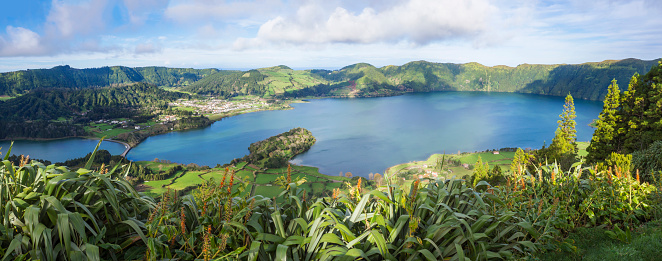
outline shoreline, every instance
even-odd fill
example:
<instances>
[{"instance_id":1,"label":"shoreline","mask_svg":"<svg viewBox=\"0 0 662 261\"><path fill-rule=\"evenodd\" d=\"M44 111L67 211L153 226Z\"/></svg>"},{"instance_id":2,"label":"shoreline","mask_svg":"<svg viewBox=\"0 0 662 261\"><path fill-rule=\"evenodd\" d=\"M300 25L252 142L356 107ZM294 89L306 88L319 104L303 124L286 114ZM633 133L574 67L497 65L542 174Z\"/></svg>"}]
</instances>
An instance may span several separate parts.
<instances>
[{"instance_id":1,"label":"shoreline","mask_svg":"<svg viewBox=\"0 0 662 261\"><path fill-rule=\"evenodd\" d=\"M225 115L221 114L210 115L205 117L209 118L212 124L223 119L244 114L256 112L278 110L290 110L295 108L288 105L291 103L307 103L302 99L297 99L295 100L287 100L287 107L281 108L259 109L259 110L243 112L235 113L230 113ZM5 139L0 139L0 141L34 141L48 141L70 139L77 139L100 140L101 138L93 136L65 136L67 137L45 138L37 138L21 137ZM143 142L142 141L137 144L133 146L123 141L110 139L104 139L104 141L108 141L117 143L121 144L125 146L125 151L119 155L125 157L131 149ZM190 129L185 129L183 130L177 130L169 131L164 133L156 134L158 135L180 131L185 131ZM147 137L152 137L151 135Z\"/></svg>"}]
</instances>

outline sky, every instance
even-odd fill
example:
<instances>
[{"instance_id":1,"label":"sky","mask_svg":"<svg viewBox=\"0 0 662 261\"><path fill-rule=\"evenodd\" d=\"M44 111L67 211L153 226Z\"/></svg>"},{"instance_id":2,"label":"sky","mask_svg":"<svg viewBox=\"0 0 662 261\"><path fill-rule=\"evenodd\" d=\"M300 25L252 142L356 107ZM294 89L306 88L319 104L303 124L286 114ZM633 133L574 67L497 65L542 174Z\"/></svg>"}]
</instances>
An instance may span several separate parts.
<instances>
[{"instance_id":1,"label":"sky","mask_svg":"<svg viewBox=\"0 0 662 261\"><path fill-rule=\"evenodd\" d=\"M241 1L219 0L34 0L26 1L0 0L0 72L51 67L65 64L77 68L87 68L120 65L129 66L159 66L197 68L248 69L284 65L297 69L336 69L359 62L366 62L379 67L421 60L446 63L478 62L489 66L500 65L516 66L520 64L571 64L629 58L652 60L662 57L662 0L560 0L556 1L528 0L266 0Z\"/></svg>"}]
</instances>

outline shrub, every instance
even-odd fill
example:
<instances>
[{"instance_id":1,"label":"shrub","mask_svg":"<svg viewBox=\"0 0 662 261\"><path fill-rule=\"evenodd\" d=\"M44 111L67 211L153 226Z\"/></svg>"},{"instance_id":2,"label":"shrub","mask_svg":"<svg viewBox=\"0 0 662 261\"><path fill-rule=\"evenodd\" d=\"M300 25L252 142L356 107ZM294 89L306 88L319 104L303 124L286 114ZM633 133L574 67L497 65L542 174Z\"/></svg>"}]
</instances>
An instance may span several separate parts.
<instances>
[{"instance_id":1,"label":"shrub","mask_svg":"<svg viewBox=\"0 0 662 261\"><path fill-rule=\"evenodd\" d=\"M652 182L653 180L652 174L657 171L662 171L662 141L656 141L650 145L647 149L634 152L632 155L632 164L634 169L639 171L644 181Z\"/></svg>"}]
</instances>

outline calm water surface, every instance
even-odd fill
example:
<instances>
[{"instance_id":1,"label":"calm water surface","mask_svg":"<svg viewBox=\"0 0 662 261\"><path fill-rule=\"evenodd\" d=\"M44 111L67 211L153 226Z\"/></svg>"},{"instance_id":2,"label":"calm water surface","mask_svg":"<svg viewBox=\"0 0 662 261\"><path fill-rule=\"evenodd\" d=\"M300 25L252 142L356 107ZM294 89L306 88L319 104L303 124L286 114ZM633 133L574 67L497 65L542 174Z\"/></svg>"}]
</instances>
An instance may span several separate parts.
<instances>
[{"instance_id":1,"label":"calm water surface","mask_svg":"<svg viewBox=\"0 0 662 261\"><path fill-rule=\"evenodd\" d=\"M40 159L49 160L53 162L62 162L69 159L83 157L94 150L99 141L87 139L71 138L72 139L67 139L43 141L27 141L25 140L15 141L10 154L23 155L28 155L33 159ZM124 151L125 147L118 143L104 141L100 147L100 149L108 150L112 155L119 155ZM6 155L11 143L10 141L0 141L0 146L2 149L2 158Z\"/></svg>"},{"instance_id":2,"label":"calm water surface","mask_svg":"<svg viewBox=\"0 0 662 261\"><path fill-rule=\"evenodd\" d=\"M353 99L331 99L313 100L309 103L293 104L294 110L251 113L224 119L204 129L172 133L151 137L130 151L127 158L133 160L169 159L175 162L214 166L225 163L249 153L247 149L250 144L296 127L305 127L317 138L317 143L307 152L294 158L293 163L319 167L322 173L336 175L340 172L351 172L357 175L366 176L370 173L381 173L390 166L406 162L425 159L434 153L455 153L459 151L479 151L505 147L540 148L546 140L548 145L553 138L564 103L564 97L558 97L505 93L461 92L412 93L394 97ZM597 117L602 108L602 102L575 100L578 141L589 141L594 130L587 125Z\"/></svg>"}]
</instances>

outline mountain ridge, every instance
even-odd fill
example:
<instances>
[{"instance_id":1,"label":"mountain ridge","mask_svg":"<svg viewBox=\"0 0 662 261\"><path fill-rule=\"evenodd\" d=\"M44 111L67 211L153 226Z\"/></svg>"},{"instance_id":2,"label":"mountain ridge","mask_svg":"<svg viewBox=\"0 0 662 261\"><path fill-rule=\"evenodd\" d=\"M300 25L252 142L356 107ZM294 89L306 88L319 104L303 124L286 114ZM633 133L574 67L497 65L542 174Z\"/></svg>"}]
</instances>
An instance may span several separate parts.
<instances>
[{"instance_id":1,"label":"mountain ridge","mask_svg":"<svg viewBox=\"0 0 662 261\"><path fill-rule=\"evenodd\" d=\"M130 84L138 82L145 82L160 86L173 87L189 92L226 97L252 95L270 98L315 96L326 97L366 97L395 95L408 92L451 91L477 91L510 92L563 96L569 93L578 99L601 100L606 94L608 85L613 78L622 83L628 82L634 73L645 73L661 59L643 60L629 58L621 60L609 60L576 64L522 64L512 67L504 65L488 66L475 62L459 64L453 63L435 63L422 60L409 62L402 65L388 65L379 68L367 63L355 63L336 70L314 69L294 70L284 65L254 69L248 71L209 69L175 68L151 66L147 67L131 67L119 66L78 69L67 66L57 66L50 69L31 69L0 74L0 95L17 96L40 88L71 88L75 89Z\"/></svg>"}]
</instances>

